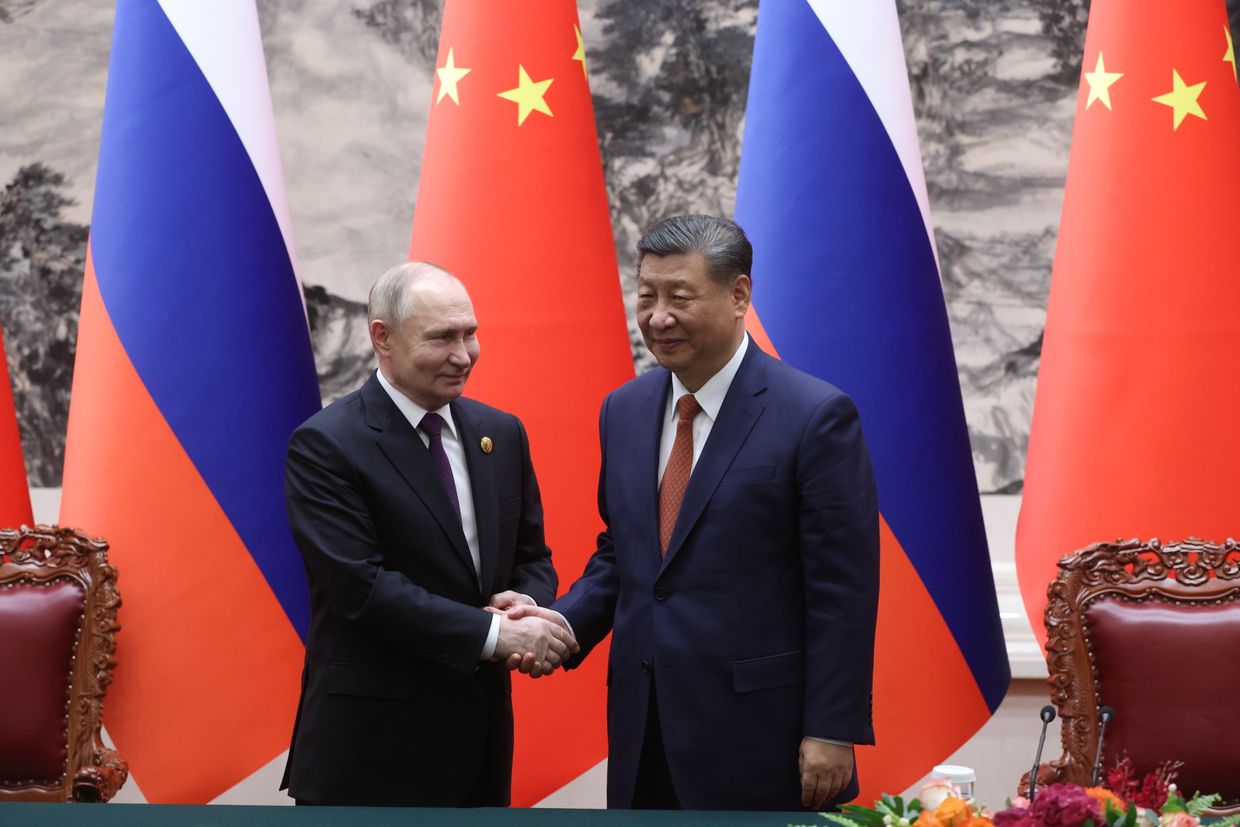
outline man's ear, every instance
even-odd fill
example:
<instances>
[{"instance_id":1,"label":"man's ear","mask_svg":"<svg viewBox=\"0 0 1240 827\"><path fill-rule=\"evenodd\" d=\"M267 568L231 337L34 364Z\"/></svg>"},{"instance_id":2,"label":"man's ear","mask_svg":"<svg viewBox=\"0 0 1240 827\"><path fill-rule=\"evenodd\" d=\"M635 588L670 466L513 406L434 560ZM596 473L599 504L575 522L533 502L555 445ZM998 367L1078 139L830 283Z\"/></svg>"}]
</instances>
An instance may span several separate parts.
<instances>
[{"instance_id":1,"label":"man's ear","mask_svg":"<svg viewBox=\"0 0 1240 827\"><path fill-rule=\"evenodd\" d=\"M741 274L735 278L731 290L736 310L738 311L738 317L742 318L747 314L751 299L751 280L749 275L745 274Z\"/></svg>"},{"instance_id":2,"label":"man's ear","mask_svg":"<svg viewBox=\"0 0 1240 827\"><path fill-rule=\"evenodd\" d=\"M376 353L389 354L392 348L392 332L390 327L386 322L381 319L376 319L369 322L369 333L372 345Z\"/></svg>"}]
</instances>

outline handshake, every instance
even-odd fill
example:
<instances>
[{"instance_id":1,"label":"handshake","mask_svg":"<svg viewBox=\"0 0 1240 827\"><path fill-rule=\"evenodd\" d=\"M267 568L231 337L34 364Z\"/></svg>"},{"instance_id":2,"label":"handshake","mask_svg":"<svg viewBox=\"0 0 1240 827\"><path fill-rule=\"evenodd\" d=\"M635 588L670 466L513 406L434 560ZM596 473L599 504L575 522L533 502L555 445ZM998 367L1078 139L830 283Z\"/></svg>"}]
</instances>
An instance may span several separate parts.
<instances>
[{"instance_id":1,"label":"handshake","mask_svg":"<svg viewBox=\"0 0 1240 827\"><path fill-rule=\"evenodd\" d=\"M562 616L556 612L537 606L528 596L511 591L506 591L493 595L485 611L503 615L493 660L504 661L510 670L517 670L534 678L550 674L570 657L580 651L580 647Z\"/></svg>"}]
</instances>

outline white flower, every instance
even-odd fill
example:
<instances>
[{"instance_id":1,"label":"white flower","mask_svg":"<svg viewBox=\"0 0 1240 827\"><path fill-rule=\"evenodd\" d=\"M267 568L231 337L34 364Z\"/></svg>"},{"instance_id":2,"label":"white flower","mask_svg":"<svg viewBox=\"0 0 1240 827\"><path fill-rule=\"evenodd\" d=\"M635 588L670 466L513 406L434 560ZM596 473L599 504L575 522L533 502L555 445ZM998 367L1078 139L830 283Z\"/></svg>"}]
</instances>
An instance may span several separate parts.
<instances>
[{"instance_id":1,"label":"white flower","mask_svg":"<svg viewBox=\"0 0 1240 827\"><path fill-rule=\"evenodd\" d=\"M925 810L935 811L947 798L960 798L960 792L950 781L940 778L932 778L922 786L919 798Z\"/></svg>"},{"instance_id":2,"label":"white flower","mask_svg":"<svg viewBox=\"0 0 1240 827\"><path fill-rule=\"evenodd\" d=\"M898 822L898 827L909 827L910 823L909 819L905 817L901 817Z\"/></svg>"},{"instance_id":3,"label":"white flower","mask_svg":"<svg viewBox=\"0 0 1240 827\"><path fill-rule=\"evenodd\" d=\"M883 820L883 824L887 827L892 827L894 821L892 815L884 815Z\"/></svg>"}]
</instances>

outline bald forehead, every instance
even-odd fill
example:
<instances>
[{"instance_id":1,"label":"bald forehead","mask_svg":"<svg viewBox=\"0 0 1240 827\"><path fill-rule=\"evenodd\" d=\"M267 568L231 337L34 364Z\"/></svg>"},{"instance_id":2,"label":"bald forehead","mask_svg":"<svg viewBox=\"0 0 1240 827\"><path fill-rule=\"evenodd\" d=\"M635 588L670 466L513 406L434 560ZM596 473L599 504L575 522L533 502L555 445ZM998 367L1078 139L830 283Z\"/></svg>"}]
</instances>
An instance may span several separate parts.
<instances>
[{"instance_id":1,"label":"bald forehead","mask_svg":"<svg viewBox=\"0 0 1240 827\"><path fill-rule=\"evenodd\" d=\"M414 298L414 310L417 311L417 306L424 303L459 302L471 302L465 284L451 274L437 267L411 277L407 288Z\"/></svg>"},{"instance_id":2,"label":"bald forehead","mask_svg":"<svg viewBox=\"0 0 1240 827\"><path fill-rule=\"evenodd\" d=\"M420 298L434 295L463 297L468 302L468 294L461 282L449 272L429 262L406 262L391 268L376 281L370 292L368 304L368 322L380 319L399 327L415 310L414 305Z\"/></svg>"}]
</instances>

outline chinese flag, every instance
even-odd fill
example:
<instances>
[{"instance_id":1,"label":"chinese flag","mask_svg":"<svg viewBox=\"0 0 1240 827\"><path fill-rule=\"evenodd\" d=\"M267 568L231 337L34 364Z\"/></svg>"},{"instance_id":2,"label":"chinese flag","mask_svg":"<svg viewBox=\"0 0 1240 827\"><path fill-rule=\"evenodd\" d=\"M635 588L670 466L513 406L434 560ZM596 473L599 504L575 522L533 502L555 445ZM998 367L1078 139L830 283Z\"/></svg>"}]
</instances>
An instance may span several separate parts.
<instances>
[{"instance_id":1,"label":"chinese flag","mask_svg":"<svg viewBox=\"0 0 1240 827\"><path fill-rule=\"evenodd\" d=\"M1240 466L1236 413L1240 408L1240 270L1235 242L1240 220L1240 99L1233 46L1223 1L1094 0L1090 15L1065 198L1052 281L1017 541L1017 569L1027 612L1042 641L1046 590L1060 557L1093 542L1132 537L1171 540L1194 536L1221 541L1240 532L1234 469Z\"/></svg>"},{"instance_id":2,"label":"chinese flag","mask_svg":"<svg viewBox=\"0 0 1240 827\"><path fill-rule=\"evenodd\" d=\"M0 334L0 364L5 367L5 379L0 384L0 528L16 528L23 524L33 524L32 510L11 385L8 374L2 334Z\"/></svg>"},{"instance_id":3,"label":"chinese flag","mask_svg":"<svg viewBox=\"0 0 1240 827\"><path fill-rule=\"evenodd\" d=\"M578 18L573 0L547 0L535 4L450 0L445 4L429 124L413 229L410 258L434 262L459 276L469 287L479 322L480 359L467 394L517 414L527 426L545 511L548 542L564 587L581 574L601 526L597 511L598 409L607 392L634 376ZM518 807L532 805L605 758L605 646L576 670L536 681L514 680L516 720L513 801Z\"/></svg>"}]
</instances>

